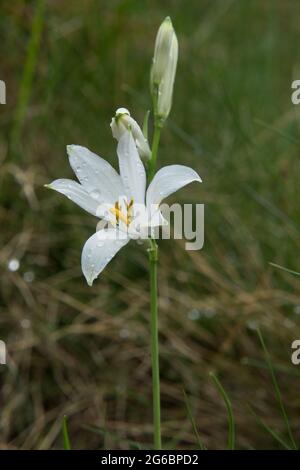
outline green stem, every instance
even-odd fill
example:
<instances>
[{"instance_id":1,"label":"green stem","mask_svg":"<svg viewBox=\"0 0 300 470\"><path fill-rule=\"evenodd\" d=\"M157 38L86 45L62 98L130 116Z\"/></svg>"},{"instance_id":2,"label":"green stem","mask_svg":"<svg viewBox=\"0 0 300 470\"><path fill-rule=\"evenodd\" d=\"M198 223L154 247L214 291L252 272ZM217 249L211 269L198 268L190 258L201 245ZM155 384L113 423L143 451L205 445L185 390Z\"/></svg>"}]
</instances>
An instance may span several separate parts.
<instances>
[{"instance_id":1,"label":"green stem","mask_svg":"<svg viewBox=\"0 0 300 470\"><path fill-rule=\"evenodd\" d=\"M159 144L162 125L160 122L156 120L154 128L154 132L153 136L152 147L151 158L149 164L149 169L148 174L149 182L153 179L155 172L156 168L156 164L158 149Z\"/></svg>"},{"instance_id":2,"label":"green stem","mask_svg":"<svg viewBox=\"0 0 300 470\"><path fill-rule=\"evenodd\" d=\"M215 374L212 372L210 372L210 376L211 376L218 389L218 390L222 397L225 403L227 409L228 421L228 449L230 450L234 450L235 446L235 425L233 412L231 402L225 390Z\"/></svg>"},{"instance_id":3,"label":"green stem","mask_svg":"<svg viewBox=\"0 0 300 470\"><path fill-rule=\"evenodd\" d=\"M149 255L150 273L150 280L151 324L151 350L152 372L153 414L154 440L154 446L155 450L161 450L161 424L160 401L160 387L159 364L158 328L157 291L157 273L158 247L154 239L150 239L150 247L148 251ZM148 182L152 180L155 173L158 149L162 124L159 119L155 118L154 131L152 143L152 150L148 168Z\"/></svg>"},{"instance_id":4,"label":"green stem","mask_svg":"<svg viewBox=\"0 0 300 470\"><path fill-rule=\"evenodd\" d=\"M71 450L71 445L69 437L67 421L67 416L65 416L63 417L62 428L63 438L64 446L64 450Z\"/></svg>"},{"instance_id":5,"label":"green stem","mask_svg":"<svg viewBox=\"0 0 300 470\"><path fill-rule=\"evenodd\" d=\"M31 33L28 45L26 58L21 80L19 93L14 120L10 137L10 145L14 158L19 158L20 156L19 152L17 152L20 142L21 134L25 121L31 93L33 85L34 76L36 72L38 55L40 49L42 32L44 24L46 3L45 0L37 0L31 29Z\"/></svg>"},{"instance_id":6,"label":"green stem","mask_svg":"<svg viewBox=\"0 0 300 470\"><path fill-rule=\"evenodd\" d=\"M152 380L153 402L153 412L154 434L154 446L155 450L161 450L160 409L160 388L159 365L158 327L157 295L157 271L158 249L155 240L151 239L150 242L149 254L150 270L150 284L151 306L151 348L152 370Z\"/></svg>"},{"instance_id":7,"label":"green stem","mask_svg":"<svg viewBox=\"0 0 300 470\"><path fill-rule=\"evenodd\" d=\"M262 347L264 351L267 365L270 372L276 396L281 412L286 425L288 434L292 445L295 451L298 449L297 445L294 439L288 416L286 411L279 386L277 380L272 362L260 329L258 327L257 331Z\"/></svg>"},{"instance_id":8,"label":"green stem","mask_svg":"<svg viewBox=\"0 0 300 470\"><path fill-rule=\"evenodd\" d=\"M155 239L150 239L149 257L150 271L150 280L151 324L151 350L152 372L153 414L154 440L154 446L155 450L161 450L161 423L160 400L160 387L159 364L158 326L157 291L157 272L158 248ZM154 100L154 113L155 117L151 156L148 168L148 182L150 183L154 176L156 168L156 163L161 131L163 123L156 115L156 103Z\"/></svg>"}]
</instances>

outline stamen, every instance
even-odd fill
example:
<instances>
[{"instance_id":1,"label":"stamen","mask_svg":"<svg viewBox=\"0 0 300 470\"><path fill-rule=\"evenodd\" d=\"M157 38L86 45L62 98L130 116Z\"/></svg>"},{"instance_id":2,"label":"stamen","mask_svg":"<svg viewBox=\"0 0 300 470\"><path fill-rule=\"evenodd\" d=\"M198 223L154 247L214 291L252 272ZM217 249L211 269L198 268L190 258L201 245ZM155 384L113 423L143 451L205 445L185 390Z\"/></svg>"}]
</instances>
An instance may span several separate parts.
<instances>
[{"instance_id":1,"label":"stamen","mask_svg":"<svg viewBox=\"0 0 300 470\"><path fill-rule=\"evenodd\" d=\"M130 209L133 205L134 202L133 197L127 205L127 209Z\"/></svg>"},{"instance_id":2,"label":"stamen","mask_svg":"<svg viewBox=\"0 0 300 470\"><path fill-rule=\"evenodd\" d=\"M131 223L132 219L132 215L130 214L134 201L132 198L129 203L126 203L127 215L127 216L123 214L123 213L120 209L120 207L118 201L115 203L114 207L109 209L112 214L115 215L116 219L116 223L119 223L120 220L128 226Z\"/></svg>"}]
</instances>

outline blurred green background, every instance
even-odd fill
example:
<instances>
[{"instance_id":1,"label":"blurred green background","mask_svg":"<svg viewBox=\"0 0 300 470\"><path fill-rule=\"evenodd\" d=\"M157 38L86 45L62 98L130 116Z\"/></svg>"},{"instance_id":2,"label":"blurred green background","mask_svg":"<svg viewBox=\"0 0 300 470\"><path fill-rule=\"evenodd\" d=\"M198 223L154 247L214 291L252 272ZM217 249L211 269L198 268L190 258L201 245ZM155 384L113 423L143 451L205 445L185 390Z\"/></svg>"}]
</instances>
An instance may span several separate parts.
<instances>
[{"instance_id":1,"label":"blurred green background","mask_svg":"<svg viewBox=\"0 0 300 470\"><path fill-rule=\"evenodd\" d=\"M215 371L231 399L237 428L237 447L241 449L280 448L280 444L261 425L253 412L288 442L287 434L255 328L260 326L270 353L296 440L300 442L300 368L291 363L291 342L300 337L299 279L269 265L270 261L300 271L299 252L299 126L300 108L291 103L291 81L300 78L298 43L300 6L298 0L193 0L143 1L137 0L1 1L0 11L1 51L0 78L7 83L7 105L0 105L0 336L7 344L8 364L0 367L1 395L0 448L42 449L62 448L61 424L63 415L68 414L70 437L74 448L132 448L138 445L150 448L152 439L148 269L146 247L131 243L112 261L92 288L87 287L80 269L81 247L95 229L96 220L60 195L46 190L42 185L60 177L73 177L66 155L66 144L85 145L117 166L116 145L108 125L117 107L126 106L140 123L150 106L149 73L156 32L163 18L170 14L178 36L180 51L172 112L162 135L158 166L176 162L192 166L201 176L204 184L190 186L177 193L173 201L205 203L205 247L199 252L185 252L183 241L173 240L160 243L159 278L159 301L163 443L166 448L195 449L197 445L182 391L188 394L192 413L204 445L213 450L227 447L227 410L208 372Z\"/></svg>"}]
</instances>

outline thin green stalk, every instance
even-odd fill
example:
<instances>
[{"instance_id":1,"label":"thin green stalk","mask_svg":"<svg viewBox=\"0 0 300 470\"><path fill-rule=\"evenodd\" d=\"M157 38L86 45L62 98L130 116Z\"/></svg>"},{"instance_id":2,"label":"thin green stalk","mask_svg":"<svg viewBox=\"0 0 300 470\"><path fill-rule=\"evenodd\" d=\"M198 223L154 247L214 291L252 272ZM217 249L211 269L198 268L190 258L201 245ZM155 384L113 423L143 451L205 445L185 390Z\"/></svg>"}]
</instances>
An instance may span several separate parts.
<instances>
[{"instance_id":1,"label":"thin green stalk","mask_svg":"<svg viewBox=\"0 0 300 470\"><path fill-rule=\"evenodd\" d=\"M153 413L154 435L154 447L157 451L161 449L161 434L160 423L161 419L160 414L160 388L159 365L158 327L157 295L157 271L158 249L155 240L151 239L150 242L149 254L150 272L150 285L151 307L151 347L152 369L152 381L153 403Z\"/></svg>"},{"instance_id":2,"label":"thin green stalk","mask_svg":"<svg viewBox=\"0 0 300 470\"><path fill-rule=\"evenodd\" d=\"M291 450L291 448L282 438L265 423L264 422L254 411L251 407L250 405L249 407L250 411L256 420L259 425L265 430L278 442L287 450Z\"/></svg>"},{"instance_id":3,"label":"thin green stalk","mask_svg":"<svg viewBox=\"0 0 300 470\"><path fill-rule=\"evenodd\" d=\"M228 421L228 449L230 450L234 450L235 448L235 426L233 412L231 403L229 398L225 390L220 382L216 376L212 371L210 374L217 387L219 392L224 400L227 409Z\"/></svg>"},{"instance_id":4,"label":"thin green stalk","mask_svg":"<svg viewBox=\"0 0 300 470\"><path fill-rule=\"evenodd\" d=\"M63 418L62 429L63 438L64 450L71 450L71 445L68 432L67 417L68 416L64 416Z\"/></svg>"},{"instance_id":5,"label":"thin green stalk","mask_svg":"<svg viewBox=\"0 0 300 470\"><path fill-rule=\"evenodd\" d=\"M149 183L153 178L155 173L156 167L157 156L160 139L161 130L162 126L160 122L156 120L154 127L154 131L152 145L152 149L151 158L149 164L149 168L148 175Z\"/></svg>"},{"instance_id":6,"label":"thin green stalk","mask_svg":"<svg viewBox=\"0 0 300 470\"><path fill-rule=\"evenodd\" d=\"M31 29L31 33L27 49L27 54L22 76L16 110L10 138L10 143L14 158L17 158L16 149L19 144L21 134L24 122L25 122L26 114L32 89L34 76L36 69L38 54L40 48L41 36L43 28L45 13L45 0L37 0Z\"/></svg>"},{"instance_id":7,"label":"thin green stalk","mask_svg":"<svg viewBox=\"0 0 300 470\"><path fill-rule=\"evenodd\" d=\"M153 413L154 439L154 447L157 451L161 449L161 423L160 400L160 387L159 364L158 326L157 293L157 273L158 247L154 239L150 239L149 257L150 271L150 286L151 320L151 350L152 372ZM152 143L151 157L149 162L148 173L148 181L151 181L155 173L158 149L162 125L160 121L155 118L154 131Z\"/></svg>"},{"instance_id":8,"label":"thin green stalk","mask_svg":"<svg viewBox=\"0 0 300 470\"><path fill-rule=\"evenodd\" d=\"M284 405L282 397L271 360L266 346L263 337L259 328L258 327L257 331L261 344L265 354L266 361L272 380L276 396L281 412L286 425L288 434L292 445L295 450L299 449L298 448L293 436L289 421Z\"/></svg>"},{"instance_id":9,"label":"thin green stalk","mask_svg":"<svg viewBox=\"0 0 300 470\"><path fill-rule=\"evenodd\" d=\"M294 275L300 276L300 272L295 271L290 269L277 264L272 262L269 262L270 265L276 268L282 269L281 270Z\"/></svg>"},{"instance_id":10,"label":"thin green stalk","mask_svg":"<svg viewBox=\"0 0 300 470\"><path fill-rule=\"evenodd\" d=\"M186 393L184 389L183 391L184 397L187 411L193 430L193 431L195 435L198 446L200 450L204 450L205 449L201 441L196 424L192 413L188 395Z\"/></svg>"}]
</instances>

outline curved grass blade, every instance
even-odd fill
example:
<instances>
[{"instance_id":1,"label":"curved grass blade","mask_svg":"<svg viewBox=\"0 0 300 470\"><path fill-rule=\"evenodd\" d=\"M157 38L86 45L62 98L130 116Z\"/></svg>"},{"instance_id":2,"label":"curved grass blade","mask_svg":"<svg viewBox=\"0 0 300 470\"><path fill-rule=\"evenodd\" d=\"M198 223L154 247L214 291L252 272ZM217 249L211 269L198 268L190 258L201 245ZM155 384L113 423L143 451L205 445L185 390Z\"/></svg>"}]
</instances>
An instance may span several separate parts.
<instances>
[{"instance_id":1,"label":"curved grass blade","mask_svg":"<svg viewBox=\"0 0 300 470\"><path fill-rule=\"evenodd\" d=\"M202 443L199 435L195 421L192 414L190 404L189 399L184 389L183 390L183 391L185 402L186 407L189 419L191 423L196 439L198 446L200 450L205 450L205 448Z\"/></svg>"},{"instance_id":2,"label":"curved grass blade","mask_svg":"<svg viewBox=\"0 0 300 470\"><path fill-rule=\"evenodd\" d=\"M255 413L253 409L249 406L250 411L251 413L254 417L259 425L265 430L279 443L287 450L292 450L290 446L274 431Z\"/></svg>"},{"instance_id":3,"label":"curved grass blade","mask_svg":"<svg viewBox=\"0 0 300 470\"><path fill-rule=\"evenodd\" d=\"M265 356L266 361L272 380L275 392L275 395L277 399L283 418L286 425L288 434L293 448L296 450L298 448L293 436L289 421L284 405L282 397L278 383L275 374L274 370L268 351L261 333L258 327L257 331Z\"/></svg>"},{"instance_id":4,"label":"curved grass blade","mask_svg":"<svg viewBox=\"0 0 300 470\"><path fill-rule=\"evenodd\" d=\"M230 450L234 450L235 448L235 425L233 412L231 403L229 398L221 383L213 372L209 372L211 373L209 374L213 380L217 388L225 403L227 409L228 423L228 449Z\"/></svg>"}]
</instances>

